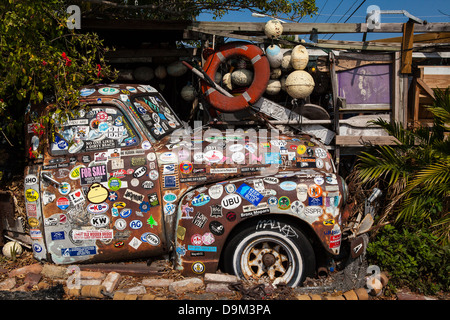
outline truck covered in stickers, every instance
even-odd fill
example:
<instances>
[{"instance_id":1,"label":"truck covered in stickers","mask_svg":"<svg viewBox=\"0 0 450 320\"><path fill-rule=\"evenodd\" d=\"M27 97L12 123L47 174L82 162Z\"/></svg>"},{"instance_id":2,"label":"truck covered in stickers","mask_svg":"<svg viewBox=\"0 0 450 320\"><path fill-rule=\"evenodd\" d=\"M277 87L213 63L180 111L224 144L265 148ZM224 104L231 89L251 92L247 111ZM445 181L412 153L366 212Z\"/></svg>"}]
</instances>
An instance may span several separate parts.
<instances>
[{"instance_id":1,"label":"truck covered in stickers","mask_svg":"<svg viewBox=\"0 0 450 320\"><path fill-rule=\"evenodd\" d=\"M323 144L310 135L285 135L273 129L218 130L212 127L199 125L192 128L180 120L158 91L149 85L113 84L82 87L80 91L82 104L76 115L65 118L52 117L52 125L44 127L37 122L41 115L52 115L52 105L31 107L27 114L27 142L29 150L29 164L25 170L24 192L29 229L34 256L37 260L63 264L111 262L169 255L175 268L185 275L198 275L219 270L245 278L264 278L294 286L300 285L306 276L311 276L331 258L339 256L342 245L342 232L348 216L344 209L348 191L345 182L336 172L331 156Z\"/></svg>"}]
</instances>

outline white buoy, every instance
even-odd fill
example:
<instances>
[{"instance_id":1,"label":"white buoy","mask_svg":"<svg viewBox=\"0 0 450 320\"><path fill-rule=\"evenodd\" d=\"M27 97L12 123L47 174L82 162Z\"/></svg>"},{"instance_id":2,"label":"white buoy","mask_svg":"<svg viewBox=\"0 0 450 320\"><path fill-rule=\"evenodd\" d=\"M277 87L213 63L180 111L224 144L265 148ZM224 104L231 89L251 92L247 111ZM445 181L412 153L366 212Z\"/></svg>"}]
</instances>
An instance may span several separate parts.
<instances>
[{"instance_id":1,"label":"white buoy","mask_svg":"<svg viewBox=\"0 0 450 320\"><path fill-rule=\"evenodd\" d=\"M231 77L231 73L227 73L222 77L222 81L224 85L225 85L228 90L232 90L233 89L232 84Z\"/></svg>"},{"instance_id":2,"label":"white buoy","mask_svg":"<svg viewBox=\"0 0 450 320\"><path fill-rule=\"evenodd\" d=\"M18 257L22 254L23 250L21 245L18 242L14 241L10 241L3 246L2 252L4 256L11 259L13 256Z\"/></svg>"},{"instance_id":3,"label":"white buoy","mask_svg":"<svg viewBox=\"0 0 450 320\"><path fill-rule=\"evenodd\" d=\"M187 71L188 69L181 61L177 61L172 63L167 66L167 72L170 76L177 77L184 75Z\"/></svg>"},{"instance_id":4,"label":"white buoy","mask_svg":"<svg viewBox=\"0 0 450 320\"><path fill-rule=\"evenodd\" d=\"M134 79L138 81L139 82L146 82L152 80L154 77L154 71L152 68L144 66L141 66L134 69L133 74Z\"/></svg>"},{"instance_id":5,"label":"white buoy","mask_svg":"<svg viewBox=\"0 0 450 320\"><path fill-rule=\"evenodd\" d=\"M253 79L253 73L251 70L245 69L239 69L237 70L232 72L231 75L231 79L232 83L238 86L248 86L252 83Z\"/></svg>"},{"instance_id":6,"label":"white buoy","mask_svg":"<svg viewBox=\"0 0 450 320\"><path fill-rule=\"evenodd\" d=\"M159 79L163 79L167 76L167 72L165 66L159 65L161 66L158 66L155 70L155 76Z\"/></svg>"},{"instance_id":7,"label":"white buoy","mask_svg":"<svg viewBox=\"0 0 450 320\"><path fill-rule=\"evenodd\" d=\"M281 49L278 45L271 45L266 48L266 56L269 62L271 68L276 68L280 67L282 62L283 56Z\"/></svg>"},{"instance_id":8,"label":"white buoy","mask_svg":"<svg viewBox=\"0 0 450 320\"><path fill-rule=\"evenodd\" d=\"M294 69L299 70L303 70L307 66L309 59L309 55L307 49L302 45L298 45L293 48L291 56L291 64Z\"/></svg>"},{"instance_id":9,"label":"white buoy","mask_svg":"<svg viewBox=\"0 0 450 320\"><path fill-rule=\"evenodd\" d=\"M195 98L197 93L194 87L190 84L189 84L185 86L184 86L181 91L181 96L184 100L189 102L194 100Z\"/></svg>"},{"instance_id":10,"label":"white buoy","mask_svg":"<svg viewBox=\"0 0 450 320\"><path fill-rule=\"evenodd\" d=\"M281 36L281 35L283 31L283 27L282 23L278 20L273 19L273 20L268 21L265 25L264 32L266 36L270 39L275 39Z\"/></svg>"},{"instance_id":11,"label":"white buoy","mask_svg":"<svg viewBox=\"0 0 450 320\"><path fill-rule=\"evenodd\" d=\"M272 70L271 68L270 75L270 79L279 79L281 77L282 73L281 68L273 68Z\"/></svg>"},{"instance_id":12,"label":"white buoy","mask_svg":"<svg viewBox=\"0 0 450 320\"><path fill-rule=\"evenodd\" d=\"M307 72L302 70L296 70L289 74L286 80L286 90L289 95L293 98L306 98L311 94L314 89L315 84L313 79L311 75Z\"/></svg>"},{"instance_id":13,"label":"white buoy","mask_svg":"<svg viewBox=\"0 0 450 320\"><path fill-rule=\"evenodd\" d=\"M269 81L265 92L269 95L274 95L278 94L281 90L281 82L278 80L270 79Z\"/></svg>"},{"instance_id":14,"label":"white buoy","mask_svg":"<svg viewBox=\"0 0 450 320\"><path fill-rule=\"evenodd\" d=\"M292 56L292 50L288 50L290 51L286 51L283 55L281 66L281 68L283 72L287 72L291 70L292 70L291 60Z\"/></svg>"}]
</instances>

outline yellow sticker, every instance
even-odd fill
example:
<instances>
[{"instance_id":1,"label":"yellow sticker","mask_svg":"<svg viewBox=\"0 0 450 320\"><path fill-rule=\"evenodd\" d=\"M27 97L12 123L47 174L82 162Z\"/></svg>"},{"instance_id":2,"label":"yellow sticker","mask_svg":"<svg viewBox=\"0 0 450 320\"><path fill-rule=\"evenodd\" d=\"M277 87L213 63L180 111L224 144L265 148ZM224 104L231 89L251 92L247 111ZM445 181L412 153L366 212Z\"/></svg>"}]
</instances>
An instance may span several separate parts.
<instances>
[{"instance_id":1,"label":"yellow sticker","mask_svg":"<svg viewBox=\"0 0 450 320\"><path fill-rule=\"evenodd\" d=\"M28 223L31 228L35 228L39 226L39 220L36 218L29 218L28 221Z\"/></svg>"},{"instance_id":2,"label":"yellow sticker","mask_svg":"<svg viewBox=\"0 0 450 320\"><path fill-rule=\"evenodd\" d=\"M336 222L332 219L326 219L328 220L324 220L323 223L324 225L329 226L336 224L334 223Z\"/></svg>"},{"instance_id":3,"label":"yellow sticker","mask_svg":"<svg viewBox=\"0 0 450 320\"><path fill-rule=\"evenodd\" d=\"M307 148L305 145L298 145L297 149L297 153L300 154L304 154L306 152Z\"/></svg>"},{"instance_id":4,"label":"yellow sticker","mask_svg":"<svg viewBox=\"0 0 450 320\"><path fill-rule=\"evenodd\" d=\"M27 201L32 202L37 201L39 197L39 193L36 190L32 189L27 189L25 193L25 198L26 196Z\"/></svg>"}]
</instances>

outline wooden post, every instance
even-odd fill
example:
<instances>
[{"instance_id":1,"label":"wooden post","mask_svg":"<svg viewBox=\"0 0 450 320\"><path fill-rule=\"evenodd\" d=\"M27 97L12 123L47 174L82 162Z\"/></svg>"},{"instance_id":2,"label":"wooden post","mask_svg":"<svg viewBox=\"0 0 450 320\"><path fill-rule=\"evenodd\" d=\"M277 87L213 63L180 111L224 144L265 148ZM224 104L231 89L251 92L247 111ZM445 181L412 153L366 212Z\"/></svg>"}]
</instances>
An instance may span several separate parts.
<instances>
[{"instance_id":1,"label":"wooden post","mask_svg":"<svg viewBox=\"0 0 450 320\"><path fill-rule=\"evenodd\" d=\"M414 38L414 22L409 21L403 24L402 50L401 69L401 73L405 74L405 73L409 74L412 73L411 64L412 66L412 54Z\"/></svg>"}]
</instances>

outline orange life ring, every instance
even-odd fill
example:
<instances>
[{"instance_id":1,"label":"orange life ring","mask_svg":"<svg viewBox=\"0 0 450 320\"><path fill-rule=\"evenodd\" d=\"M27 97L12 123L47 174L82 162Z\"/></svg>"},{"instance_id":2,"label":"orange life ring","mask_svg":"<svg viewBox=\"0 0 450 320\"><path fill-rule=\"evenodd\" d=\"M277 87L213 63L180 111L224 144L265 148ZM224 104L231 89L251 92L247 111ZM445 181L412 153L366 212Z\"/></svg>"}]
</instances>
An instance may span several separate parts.
<instances>
[{"instance_id":1,"label":"orange life ring","mask_svg":"<svg viewBox=\"0 0 450 320\"><path fill-rule=\"evenodd\" d=\"M220 47L218 51L208 57L204 65L204 70L211 79L215 79L215 75L221 63L233 56L243 56L249 59L253 65L254 73L253 81L249 88L242 94L236 96L230 97L224 95L203 81L201 87L206 100L216 109L225 113L230 113L242 110L254 103L262 96L266 89L270 75L270 66L267 57L263 55L263 51L258 46L243 42L232 42Z\"/></svg>"}]
</instances>

